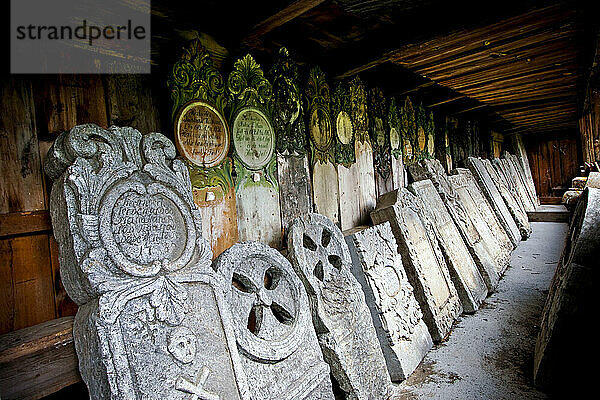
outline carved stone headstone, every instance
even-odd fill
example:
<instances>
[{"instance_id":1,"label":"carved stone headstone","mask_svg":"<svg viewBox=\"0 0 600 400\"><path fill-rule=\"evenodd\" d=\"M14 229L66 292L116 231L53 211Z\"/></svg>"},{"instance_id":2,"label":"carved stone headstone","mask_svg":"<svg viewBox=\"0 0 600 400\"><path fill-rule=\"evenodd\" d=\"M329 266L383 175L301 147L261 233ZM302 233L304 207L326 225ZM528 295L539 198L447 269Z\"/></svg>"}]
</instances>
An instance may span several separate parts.
<instances>
[{"instance_id":1,"label":"carved stone headstone","mask_svg":"<svg viewBox=\"0 0 600 400\"><path fill-rule=\"evenodd\" d=\"M324 361L312 323L308 299L302 283L289 262L276 250L258 242L249 242L235 245L220 255L215 262L215 268L222 278L225 299L232 321L242 365L248 380L252 399L262 400L279 399L297 400L306 399L333 399L333 395L328 366Z\"/></svg>"},{"instance_id":2,"label":"carved stone headstone","mask_svg":"<svg viewBox=\"0 0 600 400\"><path fill-rule=\"evenodd\" d=\"M501 194L485 166L482 159L472 157L468 157L465 161L467 166L471 171L479 187L485 196L491 206L514 246L516 247L521 239L521 234L505 203Z\"/></svg>"},{"instance_id":3,"label":"carved stone headstone","mask_svg":"<svg viewBox=\"0 0 600 400\"><path fill-rule=\"evenodd\" d=\"M427 179L412 183L408 188L412 192L419 197L425 206L424 212L435 225L439 234L438 238L441 249L445 256L451 277L460 299L464 312L471 313L476 311L487 296L488 289L459 231L431 180Z\"/></svg>"},{"instance_id":4,"label":"carved stone headstone","mask_svg":"<svg viewBox=\"0 0 600 400\"><path fill-rule=\"evenodd\" d=\"M276 175L277 162L275 155L275 134L272 124L273 101L271 83L265 78L261 68L249 54L235 62L233 69L228 78L227 89L230 99L230 112L229 118L232 134L232 143L236 176L235 184L239 240L244 241L256 240L277 248L282 245L282 231L278 181Z\"/></svg>"},{"instance_id":5,"label":"carved stone headstone","mask_svg":"<svg viewBox=\"0 0 600 400\"><path fill-rule=\"evenodd\" d=\"M503 156L503 161L507 163L507 166L513 176L513 178L518 186L518 190L521 195L526 207L526 211L534 211L537 207L537 198L531 196L531 192L527 189L526 178L522 166L520 162L516 156L507 152L504 152Z\"/></svg>"},{"instance_id":6,"label":"carved stone headstone","mask_svg":"<svg viewBox=\"0 0 600 400\"><path fill-rule=\"evenodd\" d=\"M361 287L352 274L350 254L342 233L330 220L320 214L309 214L295 220L290 228L288 239L289 256L309 295L313 322L325 359L329 363L333 375L348 398L363 399L386 399L391 393L391 382L370 312L365 302L364 294Z\"/></svg>"},{"instance_id":7,"label":"carved stone headstone","mask_svg":"<svg viewBox=\"0 0 600 400\"><path fill-rule=\"evenodd\" d=\"M175 146L164 136L158 133L144 135L132 128L112 128L108 130L89 124L75 127L57 138L46 159L46 171L55 181L52 189L50 206L55 236L59 244L62 281L69 295L79 306L73 328L81 375L88 386L91 399L188 399L190 395L206 399L234 399L249 398L229 319L223 312L222 290L210 265L212 256L208 243L202 238L200 213L194 204L187 169L181 161L175 159Z\"/></svg>"},{"instance_id":8,"label":"carved stone headstone","mask_svg":"<svg viewBox=\"0 0 600 400\"><path fill-rule=\"evenodd\" d=\"M428 179L432 181L460 233L462 238L474 261L478 268L480 274L484 279L489 290L493 290L497 284L498 278L496 271L497 267L494 263L493 256L486 240L491 234L486 224L479 218L479 214L472 214L466 207L462 200L449 181L449 179L440 162L434 159L422 160L409 166L409 171L413 179L417 181Z\"/></svg>"},{"instance_id":9,"label":"carved stone headstone","mask_svg":"<svg viewBox=\"0 0 600 400\"><path fill-rule=\"evenodd\" d=\"M319 67L311 69L305 91L307 105L307 128L310 140L313 198L315 211L326 216L336 223L340 222L339 205L338 178L335 163L335 153L333 124L331 118L331 109L330 105L331 99L329 86L322 71Z\"/></svg>"},{"instance_id":10,"label":"carved stone headstone","mask_svg":"<svg viewBox=\"0 0 600 400\"><path fill-rule=\"evenodd\" d=\"M531 229L526 212L521 207L507 186L494 168L491 161L488 159L483 159L482 164L486 169L496 186L518 228L522 240L526 240L531 233Z\"/></svg>"},{"instance_id":11,"label":"carved stone headstone","mask_svg":"<svg viewBox=\"0 0 600 400\"><path fill-rule=\"evenodd\" d=\"M448 178L450 183L460 198L462 203L481 233L489 253L493 260L494 270L498 275L502 275L509 263L511 252L515 247L501 225L495 213L479 188L470 170L463 168L457 168ZM498 277L491 273L487 276L493 284L491 285L494 289L497 283Z\"/></svg>"},{"instance_id":12,"label":"carved stone headstone","mask_svg":"<svg viewBox=\"0 0 600 400\"><path fill-rule=\"evenodd\" d=\"M425 205L405 187L388 193L380 197L376 208L371 214L374 225L389 221L397 243L407 275L423 313L424 320L434 341L438 342L444 339L448 333L454 321L462 311L461 303L455 288L450 278L447 265L437 239L439 235L434 225L423 212Z\"/></svg>"},{"instance_id":13,"label":"carved stone headstone","mask_svg":"<svg viewBox=\"0 0 600 400\"><path fill-rule=\"evenodd\" d=\"M515 179L508 167L507 161L499 158L495 158L490 160L491 164L500 180L504 186L512 196L513 202L518 208L520 212L526 215L527 207L525 202L527 196L520 192L519 188Z\"/></svg>"},{"instance_id":14,"label":"carved stone headstone","mask_svg":"<svg viewBox=\"0 0 600 400\"><path fill-rule=\"evenodd\" d=\"M527 190L531 199L536 208L539 204L539 200L537 197L535 186L528 159L527 154L523 142L521 134L512 134L511 139L512 145L515 152L515 158L518 163L523 174Z\"/></svg>"},{"instance_id":15,"label":"carved stone headstone","mask_svg":"<svg viewBox=\"0 0 600 400\"><path fill-rule=\"evenodd\" d=\"M373 320L392 381L402 381L412 373L433 345L431 337L422 317L422 313L404 270L401 257L397 250L397 245L388 222L354 233L346 238L353 262L352 272L362 286Z\"/></svg>"},{"instance_id":16,"label":"carved stone headstone","mask_svg":"<svg viewBox=\"0 0 600 400\"><path fill-rule=\"evenodd\" d=\"M222 76L213 65L208 52L196 39L185 48L179 60L175 63L168 83L171 91L171 99L173 104L172 117L176 147L188 167L195 204L199 207L203 222L203 235L209 242L215 256L238 241L238 231L232 160L228 155L230 148L230 131L223 115L227 103Z\"/></svg>"}]
</instances>

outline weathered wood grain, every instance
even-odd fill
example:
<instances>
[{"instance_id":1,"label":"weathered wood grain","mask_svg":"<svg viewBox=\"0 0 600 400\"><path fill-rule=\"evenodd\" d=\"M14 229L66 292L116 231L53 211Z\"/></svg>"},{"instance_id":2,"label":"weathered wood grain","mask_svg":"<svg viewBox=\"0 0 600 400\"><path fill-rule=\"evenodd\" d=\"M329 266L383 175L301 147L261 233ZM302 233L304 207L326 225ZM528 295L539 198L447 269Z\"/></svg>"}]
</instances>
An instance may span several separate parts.
<instances>
[{"instance_id":1,"label":"weathered wood grain","mask_svg":"<svg viewBox=\"0 0 600 400\"><path fill-rule=\"evenodd\" d=\"M281 224L286 233L291 222L297 217L312 212L313 205L312 198L311 184L308 163L308 159L306 155L287 155L277 154L277 168L280 194L281 210Z\"/></svg>"},{"instance_id":2,"label":"weathered wood grain","mask_svg":"<svg viewBox=\"0 0 600 400\"><path fill-rule=\"evenodd\" d=\"M361 221L360 195L359 178L359 168L356 163L347 167L338 164L336 167L337 169L339 200L339 216L341 229L344 230L360 225Z\"/></svg>"}]
</instances>

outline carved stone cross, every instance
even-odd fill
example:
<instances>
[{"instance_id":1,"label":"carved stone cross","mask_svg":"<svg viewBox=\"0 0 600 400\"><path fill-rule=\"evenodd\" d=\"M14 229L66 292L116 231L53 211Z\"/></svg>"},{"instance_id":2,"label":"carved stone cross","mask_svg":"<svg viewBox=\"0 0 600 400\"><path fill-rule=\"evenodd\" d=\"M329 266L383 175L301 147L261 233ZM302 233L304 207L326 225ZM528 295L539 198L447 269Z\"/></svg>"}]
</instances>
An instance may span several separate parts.
<instances>
[{"instance_id":1,"label":"carved stone cross","mask_svg":"<svg viewBox=\"0 0 600 400\"><path fill-rule=\"evenodd\" d=\"M180 376L176 381L175 388L180 391L192 394L191 400L220 400L220 397L218 395L207 392L203 387L210 373L210 369L205 366L203 366L200 372L200 375L198 379L198 383L194 384L186 379Z\"/></svg>"}]
</instances>

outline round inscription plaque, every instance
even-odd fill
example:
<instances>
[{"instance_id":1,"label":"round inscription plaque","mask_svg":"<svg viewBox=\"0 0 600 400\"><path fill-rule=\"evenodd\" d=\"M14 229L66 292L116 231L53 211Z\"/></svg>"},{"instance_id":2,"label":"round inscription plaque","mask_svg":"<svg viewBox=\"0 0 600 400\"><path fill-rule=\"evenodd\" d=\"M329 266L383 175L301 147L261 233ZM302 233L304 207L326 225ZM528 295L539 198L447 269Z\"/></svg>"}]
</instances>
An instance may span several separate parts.
<instances>
[{"instance_id":1,"label":"round inscription plaque","mask_svg":"<svg viewBox=\"0 0 600 400\"><path fill-rule=\"evenodd\" d=\"M315 108L310 115L310 134L316 148L324 152L328 151L332 140L332 135L331 122L328 114L317 108Z\"/></svg>"},{"instance_id":2,"label":"round inscription plaque","mask_svg":"<svg viewBox=\"0 0 600 400\"><path fill-rule=\"evenodd\" d=\"M391 128L390 133L390 139L391 149L394 150L398 149L400 146L400 136L398 132L395 128Z\"/></svg>"},{"instance_id":3,"label":"round inscription plaque","mask_svg":"<svg viewBox=\"0 0 600 400\"><path fill-rule=\"evenodd\" d=\"M350 143L353 137L353 127L352 122L349 116L345 111L341 111L338 115L336 121L337 135L342 144L346 145Z\"/></svg>"},{"instance_id":4,"label":"round inscription plaque","mask_svg":"<svg viewBox=\"0 0 600 400\"><path fill-rule=\"evenodd\" d=\"M193 101L185 105L179 113L175 121L175 142L179 152L189 161L201 167L211 167L217 165L224 159L228 152L229 148L229 137L225 121L221 114L212 106L201 101Z\"/></svg>"},{"instance_id":5,"label":"round inscription plaque","mask_svg":"<svg viewBox=\"0 0 600 400\"><path fill-rule=\"evenodd\" d=\"M240 111L235 118L233 125L233 145L237 155L243 164L248 168L252 170L258 170L264 167L271 159L273 154L275 143L275 138L273 129L266 117L260 110L253 108L247 108Z\"/></svg>"}]
</instances>

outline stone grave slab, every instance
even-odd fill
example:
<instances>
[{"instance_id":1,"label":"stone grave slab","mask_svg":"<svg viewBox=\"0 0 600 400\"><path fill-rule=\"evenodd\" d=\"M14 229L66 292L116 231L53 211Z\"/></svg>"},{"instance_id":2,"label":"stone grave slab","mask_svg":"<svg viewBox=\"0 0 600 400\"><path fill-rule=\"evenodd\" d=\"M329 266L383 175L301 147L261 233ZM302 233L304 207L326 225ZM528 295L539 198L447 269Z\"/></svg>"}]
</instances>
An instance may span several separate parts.
<instances>
[{"instance_id":1,"label":"stone grave slab","mask_svg":"<svg viewBox=\"0 0 600 400\"><path fill-rule=\"evenodd\" d=\"M288 260L276 250L258 242L235 244L216 259L214 265L222 279L227 307L232 321L242 366L247 377L252 399L286 399L290 400L311 399L334 399L328 366L324 361L312 323L308 297L302 284Z\"/></svg>"},{"instance_id":2,"label":"stone grave slab","mask_svg":"<svg viewBox=\"0 0 600 400\"><path fill-rule=\"evenodd\" d=\"M525 208L525 211L528 212L535 211L537 204L536 199L532 198L531 194L527 188L525 181L525 178L522 167L516 156L507 152L504 152L502 159L516 184Z\"/></svg>"},{"instance_id":3,"label":"stone grave slab","mask_svg":"<svg viewBox=\"0 0 600 400\"><path fill-rule=\"evenodd\" d=\"M49 152L44 169L55 181L51 193L50 208L55 236L58 242L62 281L68 294L80 306L74 321L73 333L81 374L93 399L187 399L191 397L210 399L249 399L248 389L236 348L230 319L224 311L223 290L211 265L212 254L208 242L202 238L200 214L193 201L188 171L183 162L175 159L175 146L162 133L143 134L134 129L112 127L107 130L91 124L76 126L58 137Z\"/></svg>"},{"instance_id":4,"label":"stone grave slab","mask_svg":"<svg viewBox=\"0 0 600 400\"><path fill-rule=\"evenodd\" d=\"M491 235L488 228L478 214L473 214L468 211L462 199L451 184L449 178L440 162L434 159L428 159L419 161L410 165L409 170L412 177L415 181L430 179L446 207L460 233L463 240L489 290L493 290L496 286L498 281L497 271L488 241Z\"/></svg>"},{"instance_id":5,"label":"stone grave slab","mask_svg":"<svg viewBox=\"0 0 600 400\"><path fill-rule=\"evenodd\" d=\"M535 349L533 374L535 385L553 393L567 394L566 398L570 397L574 388L590 385L595 375L595 368L589 368L590 344L595 342L596 333L594 329L590 329L590 317L597 312L597 288L595 284L600 250L600 189L588 187L583 192L573 214L564 250L558 262L549 290L544 307Z\"/></svg>"},{"instance_id":6,"label":"stone grave slab","mask_svg":"<svg viewBox=\"0 0 600 400\"><path fill-rule=\"evenodd\" d=\"M410 184L408 188L413 193L418 196L425 206L424 211L427 216L435 225L439 234L438 238L441 250L444 254L452 280L459 296L464 312L471 313L475 312L488 294L488 289L460 233L431 180L427 179Z\"/></svg>"},{"instance_id":7,"label":"stone grave slab","mask_svg":"<svg viewBox=\"0 0 600 400\"><path fill-rule=\"evenodd\" d=\"M350 254L342 233L330 220L321 215L312 213L295 220L290 228L288 239L288 255L308 294L311 304L313 322L325 360L329 363L333 375L348 398L363 399L384 399L391 395L392 386L384 358L362 288L352 274Z\"/></svg>"},{"instance_id":8,"label":"stone grave slab","mask_svg":"<svg viewBox=\"0 0 600 400\"><path fill-rule=\"evenodd\" d=\"M380 197L376 209L370 214L374 224L378 224L389 221L401 255L404 267L422 311L424 320L427 325L433 340L437 342L442 341L448 333L454 321L462 311L460 300L450 277L447 265L437 239L439 235L434 225L424 213L424 205L419 198L405 188L401 188L388 193Z\"/></svg>"},{"instance_id":9,"label":"stone grave slab","mask_svg":"<svg viewBox=\"0 0 600 400\"><path fill-rule=\"evenodd\" d=\"M486 279L497 282L492 287L497 285L498 277L494 277L493 271L500 276L505 270L509 263L511 252L514 248L514 246L506 232L501 225L495 213L479 188L470 170L463 168L458 168L453 171L453 175L449 175L449 181L459 196L465 208L470 215L475 216L472 220L478 225L484 242L493 260L494 269Z\"/></svg>"},{"instance_id":10,"label":"stone grave slab","mask_svg":"<svg viewBox=\"0 0 600 400\"><path fill-rule=\"evenodd\" d=\"M508 169L506 163L502 159L498 158L490 159L490 162L496 174L500 179L501 182L511 195L514 202L518 207L521 211L525 212L525 206L522 198L521 197L515 182Z\"/></svg>"},{"instance_id":11,"label":"stone grave slab","mask_svg":"<svg viewBox=\"0 0 600 400\"><path fill-rule=\"evenodd\" d=\"M515 152L514 156L520 168L519 168L523 175L527 190L531 199L535 206L535 207L539 206L539 200L537 197L535 186L528 159L527 155L521 134L513 134L511 136L513 148Z\"/></svg>"},{"instance_id":12,"label":"stone grave slab","mask_svg":"<svg viewBox=\"0 0 600 400\"><path fill-rule=\"evenodd\" d=\"M510 190L499 175L493 166L491 160L483 158L482 163L498 189L507 207L519 230L522 240L526 240L531 233L531 228L526 214L513 195Z\"/></svg>"},{"instance_id":13,"label":"stone grave slab","mask_svg":"<svg viewBox=\"0 0 600 400\"><path fill-rule=\"evenodd\" d=\"M389 224L385 223L356 232L346 238L353 262L352 272L361 285L365 294L366 301L370 309L374 324L392 381L402 381L412 373L433 345L431 337L424 321L422 313L404 269L401 257L397 250L397 245Z\"/></svg>"},{"instance_id":14,"label":"stone grave slab","mask_svg":"<svg viewBox=\"0 0 600 400\"><path fill-rule=\"evenodd\" d=\"M590 172L590 173L586 182L586 187L596 188L600 188L600 172Z\"/></svg>"},{"instance_id":15,"label":"stone grave slab","mask_svg":"<svg viewBox=\"0 0 600 400\"><path fill-rule=\"evenodd\" d=\"M465 162L476 180L479 187L491 206L514 246L516 247L521 239L521 234L514 219L509 211L499 190L489 173L481 158L468 157Z\"/></svg>"}]
</instances>

